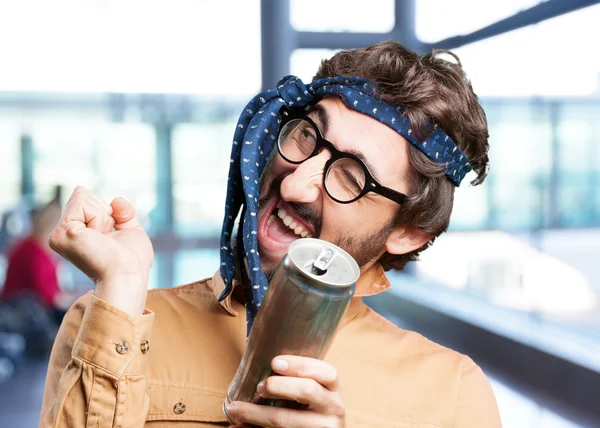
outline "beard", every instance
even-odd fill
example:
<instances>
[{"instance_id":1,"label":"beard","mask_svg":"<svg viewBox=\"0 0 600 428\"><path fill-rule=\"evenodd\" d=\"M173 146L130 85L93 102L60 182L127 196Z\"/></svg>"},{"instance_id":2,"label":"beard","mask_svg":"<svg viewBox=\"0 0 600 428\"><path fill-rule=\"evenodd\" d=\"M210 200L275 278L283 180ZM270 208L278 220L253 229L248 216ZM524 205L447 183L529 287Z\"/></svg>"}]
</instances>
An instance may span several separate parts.
<instances>
[{"instance_id":1,"label":"beard","mask_svg":"<svg viewBox=\"0 0 600 428\"><path fill-rule=\"evenodd\" d=\"M353 257L357 264L361 268L383 253L387 239L397 226L394 222L392 218L384 225L375 231L354 233L343 232L339 232L329 242L341 248ZM314 204L304 204L287 201L285 202L294 209L296 215L309 224L313 225L315 230L315 237L319 239L322 231L322 214ZM272 158L267 165L261 177L259 207L259 211L263 208L268 201L275 197L280 198L280 187L282 182L286 175L282 175L273 179L266 189L264 181L266 175L270 168ZM269 283L273 276L277 266L267 269L263 269Z\"/></svg>"}]
</instances>

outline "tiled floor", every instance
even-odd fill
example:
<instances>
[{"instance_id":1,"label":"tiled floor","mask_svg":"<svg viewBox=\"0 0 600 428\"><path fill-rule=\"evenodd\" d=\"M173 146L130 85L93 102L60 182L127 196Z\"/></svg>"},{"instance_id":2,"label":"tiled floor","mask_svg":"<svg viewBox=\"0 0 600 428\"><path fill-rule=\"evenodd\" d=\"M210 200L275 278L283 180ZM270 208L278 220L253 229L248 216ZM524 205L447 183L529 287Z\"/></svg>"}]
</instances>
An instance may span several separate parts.
<instances>
[{"instance_id":1,"label":"tiled floor","mask_svg":"<svg viewBox=\"0 0 600 428\"><path fill-rule=\"evenodd\" d=\"M43 393L47 364L47 360L43 359L23 361L17 366L15 373L12 378L0 385L0 427L5 428L32 428L38 426L39 414L43 397Z\"/></svg>"}]
</instances>

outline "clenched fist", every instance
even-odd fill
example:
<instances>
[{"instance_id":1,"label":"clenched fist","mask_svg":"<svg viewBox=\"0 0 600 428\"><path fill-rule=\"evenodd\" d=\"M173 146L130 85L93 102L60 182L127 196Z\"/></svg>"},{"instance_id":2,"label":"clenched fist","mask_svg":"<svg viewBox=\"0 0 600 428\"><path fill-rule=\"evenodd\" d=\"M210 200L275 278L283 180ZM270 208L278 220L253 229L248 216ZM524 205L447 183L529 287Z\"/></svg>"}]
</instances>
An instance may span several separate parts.
<instances>
[{"instance_id":1,"label":"clenched fist","mask_svg":"<svg viewBox=\"0 0 600 428\"><path fill-rule=\"evenodd\" d=\"M142 315L146 300L149 271L152 265L154 256L151 242L136 216L133 206L123 198L116 198L109 204L94 195L86 189L80 186L73 191L60 220L49 236L50 247L75 265L95 283L95 295L110 304L133 315Z\"/></svg>"}]
</instances>

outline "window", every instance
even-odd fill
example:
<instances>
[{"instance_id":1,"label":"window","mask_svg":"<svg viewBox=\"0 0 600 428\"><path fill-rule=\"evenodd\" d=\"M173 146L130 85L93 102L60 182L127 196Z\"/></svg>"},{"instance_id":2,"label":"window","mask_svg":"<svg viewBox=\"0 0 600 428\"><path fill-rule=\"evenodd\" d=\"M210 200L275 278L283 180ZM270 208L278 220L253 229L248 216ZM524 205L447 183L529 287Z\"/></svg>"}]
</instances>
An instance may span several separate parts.
<instances>
[{"instance_id":1,"label":"window","mask_svg":"<svg viewBox=\"0 0 600 428\"><path fill-rule=\"evenodd\" d=\"M24 0L16 2L4 2L0 4L0 56L2 60L0 71L0 90L137 93L189 93L245 95L252 96L260 87L260 12L258 0L201 1L191 0L127 0L103 2L92 0L57 0L50 2L42 0ZM244 69L244 78L238 78L241 64Z\"/></svg>"},{"instance_id":2,"label":"window","mask_svg":"<svg viewBox=\"0 0 600 428\"><path fill-rule=\"evenodd\" d=\"M394 26L394 0L371 0L366 8L363 0L330 0L326 1L316 0L290 0L290 20L294 29L300 31L327 32L362 32L383 33L391 31Z\"/></svg>"},{"instance_id":3,"label":"window","mask_svg":"<svg viewBox=\"0 0 600 428\"><path fill-rule=\"evenodd\" d=\"M173 133L173 191L175 215L175 229L177 233L184 236L199 235L207 235L214 236L219 234L223 219L226 194L227 179L230 163L231 143L236 126L237 118L229 117L224 117L216 123L188 124L181 124L176 127Z\"/></svg>"}]
</instances>

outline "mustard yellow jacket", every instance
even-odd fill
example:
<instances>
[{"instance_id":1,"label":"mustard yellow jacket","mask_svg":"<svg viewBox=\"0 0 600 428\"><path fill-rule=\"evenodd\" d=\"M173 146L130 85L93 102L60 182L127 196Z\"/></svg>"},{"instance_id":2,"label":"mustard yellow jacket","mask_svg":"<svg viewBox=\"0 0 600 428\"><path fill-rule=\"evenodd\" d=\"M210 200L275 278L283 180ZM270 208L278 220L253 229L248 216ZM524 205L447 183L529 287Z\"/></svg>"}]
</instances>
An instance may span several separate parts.
<instances>
[{"instance_id":1,"label":"mustard yellow jacket","mask_svg":"<svg viewBox=\"0 0 600 428\"><path fill-rule=\"evenodd\" d=\"M80 428L121 427L199 427L228 426L221 410L224 397L244 351L246 322L243 304L231 299L218 303L217 298L223 289L222 279L217 274L212 278L175 288L150 290L145 313L138 317L132 317L88 293L77 301L66 315L51 354L39 427L75 427ZM326 359L338 370L346 409L348 427L448 428L500 428L501 424L495 399L489 383L479 367L469 358L432 342L416 333L399 329L365 305L359 295L351 303ZM380 266L367 273L371 294L387 289L389 284Z\"/></svg>"}]
</instances>

